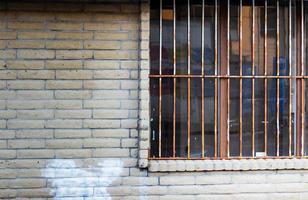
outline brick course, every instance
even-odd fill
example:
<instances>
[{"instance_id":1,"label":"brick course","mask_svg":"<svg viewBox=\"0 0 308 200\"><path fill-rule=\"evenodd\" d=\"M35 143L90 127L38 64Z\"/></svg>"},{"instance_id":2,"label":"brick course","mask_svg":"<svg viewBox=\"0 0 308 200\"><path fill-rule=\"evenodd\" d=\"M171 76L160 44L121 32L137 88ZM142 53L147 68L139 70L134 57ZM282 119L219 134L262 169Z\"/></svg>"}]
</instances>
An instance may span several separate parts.
<instances>
[{"instance_id":1,"label":"brick course","mask_svg":"<svg viewBox=\"0 0 308 200\"><path fill-rule=\"evenodd\" d=\"M177 166L168 165L168 169L184 169L179 172L162 172L164 167L159 168L158 172L147 171L148 124L149 16L148 3L124 0L106 0L100 3L62 3L58 1L50 3L7 1L0 4L0 167L0 199L49 199L72 200L109 199L167 199L205 199L210 200L247 199L251 200L258 199L308 199L308 173L301 166L296 170L224 171L188 172L190 166L178 161Z\"/></svg>"}]
</instances>

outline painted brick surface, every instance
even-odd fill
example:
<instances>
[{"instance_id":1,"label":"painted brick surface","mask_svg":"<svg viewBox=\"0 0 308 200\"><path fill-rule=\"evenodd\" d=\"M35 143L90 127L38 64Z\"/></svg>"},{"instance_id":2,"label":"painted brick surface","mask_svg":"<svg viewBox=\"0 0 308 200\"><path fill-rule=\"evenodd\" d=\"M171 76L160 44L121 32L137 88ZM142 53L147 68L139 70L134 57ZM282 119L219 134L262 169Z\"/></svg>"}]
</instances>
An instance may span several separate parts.
<instances>
[{"instance_id":1,"label":"painted brick surface","mask_svg":"<svg viewBox=\"0 0 308 200\"><path fill-rule=\"evenodd\" d=\"M261 199L300 200L308 199L308 173L304 170L223 171L185 172L186 168L179 162L182 172L147 172L148 125L149 15L148 2L106 0L99 3L64 3L56 2L32 3L12 1L0 2L0 199L35 199L78 200L123 199L127 200L142 199L156 200L185 199L229 200L234 199L257 200Z\"/></svg>"}]
</instances>

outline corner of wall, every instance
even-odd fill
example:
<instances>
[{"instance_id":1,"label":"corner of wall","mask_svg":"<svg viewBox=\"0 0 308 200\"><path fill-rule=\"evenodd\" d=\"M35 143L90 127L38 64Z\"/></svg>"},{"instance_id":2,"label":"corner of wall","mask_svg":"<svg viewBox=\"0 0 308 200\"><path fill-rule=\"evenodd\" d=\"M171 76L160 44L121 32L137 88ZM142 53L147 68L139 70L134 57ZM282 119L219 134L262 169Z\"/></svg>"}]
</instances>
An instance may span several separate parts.
<instances>
[{"instance_id":1,"label":"corner of wall","mask_svg":"<svg viewBox=\"0 0 308 200\"><path fill-rule=\"evenodd\" d=\"M139 130L139 157L138 164L140 168L148 168L148 160L149 138L149 81L148 77L149 71L149 0L142 0L140 3L140 10L141 8L140 17L140 40L139 47L140 51L139 60L139 68L140 66L139 74L140 72L139 81L140 79L139 88L139 124L138 122Z\"/></svg>"}]
</instances>

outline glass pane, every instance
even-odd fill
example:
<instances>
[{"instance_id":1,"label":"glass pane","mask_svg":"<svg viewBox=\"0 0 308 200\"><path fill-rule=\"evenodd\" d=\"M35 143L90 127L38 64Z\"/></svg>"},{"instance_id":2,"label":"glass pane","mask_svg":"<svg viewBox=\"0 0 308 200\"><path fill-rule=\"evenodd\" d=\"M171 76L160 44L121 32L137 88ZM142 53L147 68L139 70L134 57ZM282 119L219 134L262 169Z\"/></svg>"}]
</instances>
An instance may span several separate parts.
<instances>
[{"instance_id":1,"label":"glass pane","mask_svg":"<svg viewBox=\"0 0 308 200\"><path fill-rule=\"evenodd\" d=\"M201 64L202 58L202 49L201 51L202 45L201 41L202 35L202 1L200 0L191 0L191 5L190 9L191 19L190 24L191 22L191 74L201 74L202 72Z\"/></svg>"},{"instance_id":2,"label":"glass pane","mask_svg":"<svg viewBox=\"0 0 308 200\"><path fill-rule=\"evenodd\" d=\"M243 86L242 103L243 101L242 110L243 115L242 118L242 138L243 152L243 156L252 156L252 108L252 80L250 79L243 79Z\"/></svg>"},{"instance_id":3,"label":"glass pane","mask_svg":"<svg viewBox=\"0 0 308 200\"><path fill-rule=\"evenodd\" d=\"M162 157L171 157L173 154L173 103L173 79L165 78L166 79L162 79L162 141Z\"/></svg>"},{"instance_id":4,"label":"glass pane","mask_svg":"<svg viewBox=\"0 0 308 200\"><path fill-rule=\"evenodd\" d=\"M211 75L215 74L215 10L214 1L210 0L205 2L204 15L204 40L204 44L205 52L204 50L205 68L205 74L207 74Z\"/></svg>"},{"instance_id":5,"label":"glass pane","mask_svg":"<svg viewBox=\"0 0 308 200\"><path fill-rule=\"evenodd\" d=\"M202 92L201 79L199 78L192 78L191 81L191 124L190 122L191 130L190 129L191 133L190 139L191 145L190 143L191 151L191 157L194 158L198 158L202 157L202 126L201 122L202 122L201 118L202 114L201 106L202 96Z\"/></svg>"},{"instance_id":6,"label":"glass pane","mask_svg":"<svg viewBox=\"0 0 308 200\"><path fill-rule=\"evenodd\" d=\"M154 157L158 157L159 153L158 149L159 135L158 125L159 121L159 79L150 79L150 91L151 99L150 103L151 107L150 114L150 118L151 136L150 140L151 142L151 156Z\"/></svg>"},{"instance_id":7,"label":"glass pane","mask_svg":"<svg viewBox=\"0 0 308 200\"><path fill-rule=\"evenodd\" d=\"M264 111L265 107L265 103L264 99L265 95L264 87L265 79L255 79L255 97L254 101L255 105L255 145L255 149L256 155L265 155L265 140L264 125L265 127L264 118L265 113ZM255 75L264 75L265 71L264 66L264 38L265 20L264 16L265 14L264 1L256 1L255 14L255 44L254 53L255 57L254 62L255 66Z\"/></svg>"},{"instance_id":8,"label":"glass pane","mask_svg":"<svg viewBox=\"0 0 308 200\"><path fill-rule=\"evenodd\" d=\"M239 63L239 38L239 1L237 0L230 2L230 34L230 53L229 51L230 57L229 63L230 67L230 74L233 75L239 75L240 64Z\"/></svg>"},{"instance_id":9,"label":"glass pane","mask_svg":"<svg viewBox=\"0 0 308 200\"><path fill-rule=\"evenodd\" d=\"M287 79L280 79L279 88L280 86L280 97L279 101L280 105L279 104L280 114L279 119L280 131L279 144L280 144L279 148L279 152L280 156L285 156L289 155L289 80Z\"/></svg>"},{"instance_id":10,"label":"glass pane","mask_svg":"<svg viewBox=\"0 0 308 200\"><path fill-rule=\"evenodd\" d=\"M240 131L239 127L240 117L239 119L240 113L240 104L239 93L240 95L239 87L240 89L239 79L231 79L230 82L230 122L229 120L230 126L230 155L233 156L239 156L240 152L239 148L240 142L239 131Z\"/></svg>"},{"instance_id":11,"label":"glass pane","mask_svg":"<svg viewBox=\"0 0 308 200\"><path fill-rule=\"evenodd\" d=\"M215 90L215 80L213 79L205 79L204 82L204 116L205 140L205 148L204 153L205 151L205 157L212 157L214 156L215 140L214 118L215 98L214 100Z\"/></svg>"},{"instance_id":12,"label":"glass pane","mask_svg":"<svg viewBox=\"0 0 308 200\"><path fill-rule=\"evenodd\" d=\"M243 6L242 10L243 14L242 22L242 48L242 55L243 75L252 75L252 69L251 65L252 61L251 57L252 53L251 54L252 44L252 10L251 1L243 1Z\"/></svg>"},{"instance_id":13,"label":"glass pane","mask_svg":"<svg viewBox=\"0 0 308 200\"><path fill-rule=\"evenodd\" d=\"M307 90L308 86L308 82L306 79L305 81L305 88L306 86L305 93L305 99L306 97L305 106L305 128L304 143L304 155L308 155L308 88Z\"/></svg>"},{"instance_id":14,"label":"glass pane","mask_svg":"<svg viewBox=\"0 0 308 200\"><path fill-rule=\"evenodd\" d=\"M242 118L242 134L243 156L251 156L252 150L252 79L243 79L242 94L242 103L243 101L242 108L243 108L242 113L243 113ZM251 51L252 47L252 8L251 1L243 1L243 9L242 7L243 15L242 24L243 28L242 37L243 35L242 42L243 46L241 51L243 52L242 57L243 75L252 75L252 55Z\"/></svg>"},{"instance_id":15,"label":"glass pane","mask_svg":"<svg viewBox=\"0 0 308 200\"><path fill-rule=\"evenodd\" d=\"M162 73L165 74L173 74L173 0L163 0L162 17L162 68Z\"/></svg>"},{"instance_id":16,"label":"glass pane","mask_svg":"<svg viewBox=\"0 0 308 200\"><path fill-rule=\"evenodd\" d=\"M258 75L264 75L264 36L265 32L264 31L265 25L264 14L265 16L264 9L264 1L258 1L257 3L256 1L255 14L255 27L254 25L255 31L255 44L254 53L255 57L254 61L255 65L255 74Z\"/></svg>"},{"instance_id":17,"label":"glass pane","mask_svg":"<svg viewBox=\"0 0 308 200\"><path fill-rule=\"evenodd\" d=\"M280 144L279 153L281 156L285 156L289 155L289 80L285 79L280 79L279 88L280 92L279 101L280 105L279 110L279 117L280 133L279 142ZM279 12L279 46L280 53L279 60L279 71L281 76L287 76L289 72L289 58L288 60L289 53L289 42L288 37L289 39L289 8L288 10L289 1L285 0L280 1Z\"/></svg>"},{"instance_id":18,"label":"glass pane","mask_svg":"<svg viewBox=\"0 0 308 200\"><path fill-rule=\"evenodd\" d=\"M268 106L267 110L268 112L268 116L267 139L268 156L276 156L276 138L277 132L276 113L277 93L276 95L277 88L277 83L276 79L268 79L268 83L267 92L268 99L267 106Z\"/></svg>"},{"instance_id":19,"label":"glass pane","mask_svg":"<svg viewBox=\"0 0 308 200\"><path fill-rule=\"evenodd\" d=\"M188 98L187 91L187 79L183 78L178 78L176 81L176 114L177 112L176 119L176 156L179 157L187 157L187 152L188 148L187 141L187 96Z\"/></svg>"},{"instance_id":20,"label":"glass pane","mask_svg":"<svg viewBox=\"0 0 308 200\"><path fill-rule=\"evenodd\" d=\"M159 39L159 35L160 27L159 29L160 21L160 10L159 12L160 5L159 1L151 1L151 6L150 4L151 9L150 14L150 27L151 25L150 32L150 65L151 63L150 72L152 74L159 74L159 48L160 50L159 44L160 46Z\"/></svg>"},{"instance_id":21,"label":"glass pane","mask_svg":"<svg viewBox=\"0 0 308 200\"><path fill-rule=\"evenodd\" d=\"M288 69L291 70L291 75L296 75L296 60L297 62L296 56L297 58L296 49L296 28L295 24L296 20L296 8L294 0L292 3L292 11L291 9L292 14L291 19L292 23L291 26L292 24L291 47L291 67ZM295 150L294 145L295 147L296 133L295 131L296 127L295 119L296 113L296 81L297 80L293 79L291 84L292 84L291 92L292 110L291 122L292 124L292 154L295 155Z\"/></svg>"},{"instance_id":22,"label":"glass pane","mask_svg":"<svg viewBox=\"0 0 308 200\"><path fill-rule=\"evenodd\" d=\"M264 142L265 140L264 135L265 137L264 130L264 111L265 107L264 94L265 96L264 87L264 82L266 82L262 79L256 79L255 82L255 150L256 154L259 153L262 155L264 155L265 149Z\"/></svg>"},{"instance_id":23,"label":"glass pane","mask_svg":"<svg viewBox=\"0 0 308 200\"><path fill-rule=\"evenodd\" d=\"M185 0L179 0L178 2L177 0L176 13L176 57L177 61L176 65L177 69L177 74L187 74L188 65L187 61L188 61L187 55L188 55L187 33L188 25L188 10L187 1Z\"/></svg>"},{"instance_id":24,"label":"glass pane","mask_svg":"<svg viewBox=\"0 0 308 200\"><path fill-rule=\"evenodd\" d=\"M274 0L268 0L268 6L267 13L268 11L267 31L267 74L270 75L276 75L276 59L277 31L277 21L276 16L277 18L276 5L276 1Z\"/></svg>"},{"instance_id":25,"label":"glass pane","mask_svg":"<svg viewBox=\"0 0 308 200\"><path fill-rule=\"evenodd\" d=\"M276 49L277 41L277 8L275 0L268 0L268 8L267 10L268 14L267 29L268 33L267 42L267 70L268 75L277 75L276 65L277 61L276 53L277 53ZM276 156L276 149L277 121L276 116L277 108L276 110L277 98L277 79L268 79L268 110L268 142L267 146L268 150L268 156Z\"/></svg>"}]
</instances>

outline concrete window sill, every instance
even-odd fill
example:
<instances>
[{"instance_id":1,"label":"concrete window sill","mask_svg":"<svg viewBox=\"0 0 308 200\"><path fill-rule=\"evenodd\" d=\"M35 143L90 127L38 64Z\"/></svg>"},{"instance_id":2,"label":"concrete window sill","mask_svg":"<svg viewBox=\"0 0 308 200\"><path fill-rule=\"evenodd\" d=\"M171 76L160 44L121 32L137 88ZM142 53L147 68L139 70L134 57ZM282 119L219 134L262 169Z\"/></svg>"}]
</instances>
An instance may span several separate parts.
<instances>
[{"instance_id":1,"label":"concrete window sill","mask_svg":"<svg viewBox=\"0 0 308 200\"><path fill-rule=\"evenodd\" d=\"M299 159L293 158L295 159L258 159L228 160L149 160L148 167L149 171L154 172L185 172L208 171L244 171L267 170L299 170L308 169L308 159Z\"/></svg>"}]
</instances>

